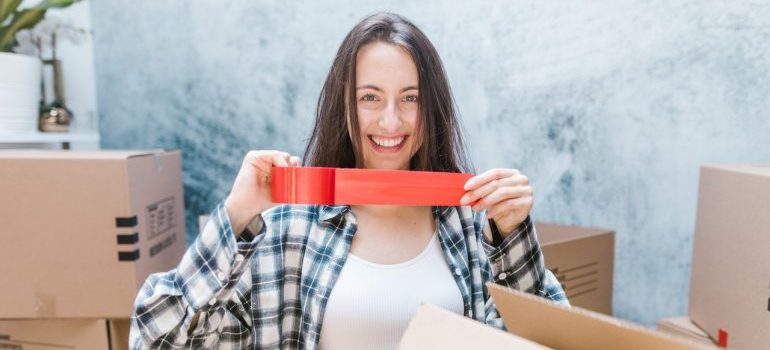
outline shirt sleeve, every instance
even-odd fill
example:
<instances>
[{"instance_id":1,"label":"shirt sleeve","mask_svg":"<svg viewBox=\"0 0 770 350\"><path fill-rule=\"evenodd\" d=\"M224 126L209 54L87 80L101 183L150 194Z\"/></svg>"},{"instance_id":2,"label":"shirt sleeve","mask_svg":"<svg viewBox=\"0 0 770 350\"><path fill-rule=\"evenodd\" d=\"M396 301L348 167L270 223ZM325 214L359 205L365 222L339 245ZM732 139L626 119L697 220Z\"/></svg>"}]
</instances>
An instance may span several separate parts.
<instances>
[{"instance_id":1,"label":"shirt sleeve","mask_svg":"<svg viewBox=\"0 0 770 350\"><path fill-rule=\"evenodd\" d=\"M546 269L542 251L538 242L534 224L529 216L510 234L503 238L492 221L484 219L482 244L489 260L490 280L500 285L541 296L551 300L558 304L569 306L569 302L560 283L550 270ZM484 286L486 301L486 323L503 329L502 323L491 297Z\"/></svg>"},{"instance_id":2,"label":"shirt sleeve","mask_svg":"<svg viewBox=\"0 0 770 350\"><path fill-rule=\"evenodd\" d=\"M139 292L134 307L134 314L132 318L129 344L131 349L243 348L251 342L250 292L251 282L249 262L257 245L264 237L264 225L260 215L250 225L250 232L259 232L254 235L242 235L249 241L236 241L224 203L220 202L212 213L209 221L199 236L188 249L178 266L174 270L150 275Z\"/></svg>"}]
</instances>

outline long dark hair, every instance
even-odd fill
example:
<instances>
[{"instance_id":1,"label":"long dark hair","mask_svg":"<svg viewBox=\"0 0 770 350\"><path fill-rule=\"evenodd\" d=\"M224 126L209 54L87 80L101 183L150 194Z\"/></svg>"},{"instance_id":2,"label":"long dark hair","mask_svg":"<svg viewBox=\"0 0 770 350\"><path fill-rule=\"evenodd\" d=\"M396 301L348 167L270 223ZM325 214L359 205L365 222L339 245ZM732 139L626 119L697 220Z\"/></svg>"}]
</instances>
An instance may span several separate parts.
<instances>
[{"instance_id":1,"label":"long dark hair","mask_svg":"<svg viewBox=\"0 0 770 350\"><path fill-rule=\"evenodd\" d=\"M436 49L422 31L406 19L393 13L376 13L365 18L348 33L338 50L318 100L315 124L304 154L303 164L311 166L350 168L361 167L363 163L359 131L355 90L357 53L361 47L373 42L383 42L399 46L410 54L418 70L419 84L419 103L420 119L417 130L421 139L421 145L410 161L411 170L458 172L471 171L463 143L455 106L444 68ZM348 118L351 124L347 127Z\"/></svg>"}]
</instances>

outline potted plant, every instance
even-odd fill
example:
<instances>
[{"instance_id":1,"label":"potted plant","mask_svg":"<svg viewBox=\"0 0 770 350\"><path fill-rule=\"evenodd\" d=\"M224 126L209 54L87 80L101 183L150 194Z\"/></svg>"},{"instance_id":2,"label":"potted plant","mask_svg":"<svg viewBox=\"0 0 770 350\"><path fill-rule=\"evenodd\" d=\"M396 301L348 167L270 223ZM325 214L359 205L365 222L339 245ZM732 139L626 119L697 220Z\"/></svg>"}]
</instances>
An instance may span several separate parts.
<instances>
[{"instance_id":1,"label":"potted plant","mask_svg":"<svg viewBox=\"0 0 770 350\"><path fill-rule=\"evenodd\" d=\"M37 57L13 52L17 44L17 32L33 27L44 18L48 9L68 7L79 0L43 0L33 7L21 9L22 0L0 0L0 132L33 132L37 129L41 89L41 60Z\"/></svg>"}]
</instances>

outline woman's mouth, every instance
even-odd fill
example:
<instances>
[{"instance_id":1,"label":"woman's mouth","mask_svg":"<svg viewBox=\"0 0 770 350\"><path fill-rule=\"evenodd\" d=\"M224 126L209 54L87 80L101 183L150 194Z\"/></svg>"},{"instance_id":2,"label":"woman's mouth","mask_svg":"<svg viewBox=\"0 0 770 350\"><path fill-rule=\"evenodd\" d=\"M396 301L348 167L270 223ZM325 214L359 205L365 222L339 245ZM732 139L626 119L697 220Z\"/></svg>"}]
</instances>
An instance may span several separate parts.
<instances>
[{"instance_id":1,"label":"woman's mouth","mask_svg":"<svg viewBox=\"0 0 770 350\"><path fill-rule=\"evenodd\" d=\"M404 141L408 138L408 135L403 135L396 137L384 137L380 136L368 135L368 139L370 140L375 151L383 153L391 153L398 152L402 148L405 143Z\"/></svg>"}]
</instances>

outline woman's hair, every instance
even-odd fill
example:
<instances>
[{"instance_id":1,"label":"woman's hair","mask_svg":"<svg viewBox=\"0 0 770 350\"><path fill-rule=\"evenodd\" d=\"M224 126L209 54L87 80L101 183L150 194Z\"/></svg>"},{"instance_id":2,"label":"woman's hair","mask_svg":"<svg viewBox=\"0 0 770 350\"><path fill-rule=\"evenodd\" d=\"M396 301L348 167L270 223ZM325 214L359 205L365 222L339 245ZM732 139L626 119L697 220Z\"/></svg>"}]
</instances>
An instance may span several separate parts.
<instances>
[{"instance_id":1,"label":"woman's hair","mask_svg":"<svg viewBox=\"0 0 770 350\"><path fill-rule=\"evenodd\" d=\"M350 31L341 44L319 96L314 127L305 151L303 163L309 166L351 168L362 167L363 163L357 114L356 85L356 60L359 49L369 43L380 42L391 44L403 48L409 53L417 68L419 80L419 119L417 130L420 146L410 161L411 170L458 172L470 172L470 165L467 160L455 107L448 81L439 55L425 34L403 17L390 13L376 13L365 18ZM352 124L348 129L347 120Z\"/></svg>"}]
</instances>

